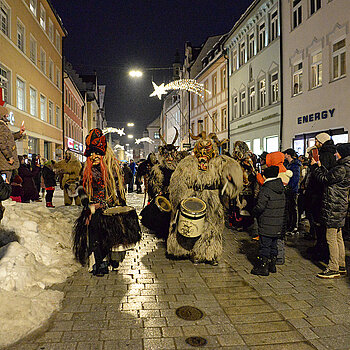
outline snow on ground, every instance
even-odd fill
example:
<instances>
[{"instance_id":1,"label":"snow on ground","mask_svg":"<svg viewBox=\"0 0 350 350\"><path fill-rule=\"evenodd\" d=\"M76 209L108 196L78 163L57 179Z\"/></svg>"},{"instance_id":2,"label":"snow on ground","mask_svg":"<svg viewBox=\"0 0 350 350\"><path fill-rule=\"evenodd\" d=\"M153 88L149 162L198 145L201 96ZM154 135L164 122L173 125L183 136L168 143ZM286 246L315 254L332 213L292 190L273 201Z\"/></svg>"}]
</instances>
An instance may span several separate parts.
<instances>
[{"instance_id":1,"label":"snow on ground","mask_svg":"<svg viewBox=\"0 0 350 350\"><path fill-rule=\"evenodd\" d=\"M0 347L6 346L17 341L43 325L49 318L54 311L58 309L64 293L48 289L53 284L63 282L79 268L73 257L71 236L73 223L82 209L76 206L64 207L61 191L55 191L54 202L62 204L54 209L47 209L44 203L17 203L10 200L2 202L6 209L0 225L0 322Z\"/></svg>"}]
</instances>

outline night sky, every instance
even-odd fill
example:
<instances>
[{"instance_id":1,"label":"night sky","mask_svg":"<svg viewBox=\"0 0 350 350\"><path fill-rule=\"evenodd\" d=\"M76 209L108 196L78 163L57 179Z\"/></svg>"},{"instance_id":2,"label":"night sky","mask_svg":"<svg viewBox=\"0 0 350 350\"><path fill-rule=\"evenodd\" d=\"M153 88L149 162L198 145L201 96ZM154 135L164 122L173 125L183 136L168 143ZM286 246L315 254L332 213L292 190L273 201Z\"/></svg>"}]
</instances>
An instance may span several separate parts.
<instances>
[{"instance_id":1,"label":"night sky","mask_svg":"<svg viewBox=\"0 0 350 350\"><path fill-rule=\"evenodd\" d=\"M177 48L182 62L185 42L189 41L196 46L200 46L208 36L223 34L229 31L236 21L254 0L187 1L179 0L156 1L138 0L76 0L72 1L62 0L51 0L68 32L68 36L65 42L65 55L79 74L91 74L96 69L99 85L106 85L105 109L108 126L123 127L127 121L133 121L136 125L133 135L140 138L145 127L159 115L161 110L161 102L157 97L148 97L153 90L152 79L158 84L170 81L171 76L168 71L146 71L142 79L132 80L128 75L128 70L133 67L145 68L156 67L171 67Z\"/></svg>"}]
</instances>

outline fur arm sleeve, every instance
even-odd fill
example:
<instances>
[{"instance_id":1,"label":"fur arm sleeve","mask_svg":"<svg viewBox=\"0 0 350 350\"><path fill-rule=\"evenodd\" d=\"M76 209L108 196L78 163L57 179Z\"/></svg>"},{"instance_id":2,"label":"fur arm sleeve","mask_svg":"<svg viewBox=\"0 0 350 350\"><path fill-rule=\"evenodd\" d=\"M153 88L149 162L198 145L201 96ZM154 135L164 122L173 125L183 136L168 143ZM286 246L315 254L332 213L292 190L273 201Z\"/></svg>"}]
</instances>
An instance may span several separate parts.
<instances>
[{"instance_id":1,"label":"fur arm sleeve","mask_svg":"<svg viewBox=\"0 0 350 350\"><path fill-rule=\"evenodd\" d=\"M225 186L224 193L231 198L235 198L243 189L243 172L241 167L238 162L231 158L227 156L220 156L222 164L222 181L223 187L227 180L228 182L227 186Z\"/></svg>"},{"instance_id":2,"label":"fur arm sleeve","mask_svg":"<svg viewBox=\"0 0 350 350\"><path fill-rule=\"evenodd\" d=\"M164 176L159 166L160 165L155 165L152 169L150 174L148 188L148 194L151 199L152 199L159 194L162 190L162 188Z\"/></svg>"}]
</instances>

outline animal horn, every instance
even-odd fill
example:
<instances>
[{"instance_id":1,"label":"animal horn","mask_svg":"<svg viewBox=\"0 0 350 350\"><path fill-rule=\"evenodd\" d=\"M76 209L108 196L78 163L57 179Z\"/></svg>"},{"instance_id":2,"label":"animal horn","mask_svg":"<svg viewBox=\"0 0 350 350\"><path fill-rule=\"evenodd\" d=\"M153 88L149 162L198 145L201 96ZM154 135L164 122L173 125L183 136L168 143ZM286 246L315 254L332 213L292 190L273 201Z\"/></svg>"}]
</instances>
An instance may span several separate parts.
<instances>
[{"instance_id":1,"label":"animal horn","mask_svg":"<svg viewBox=\"0 0 350 350\"><path fill-rule=\"evenodd\" d=\"M179 133L178 134L178 129L175 127L174 127L176 131L176 133L174 139L172 143L172 145L175 145L176 140L177 141Z\"/></svg>"},{"instance_id":2,"label":"animal horn","mask_svg":"<svg viewBox=\"0 0 350 350\"><path fill-rule=\"evenodd\" d=\"M193 140L197 140L200 139L201 136L200 135L196 136L193 134L192 133L190 130L189 134L190 132L190 136Z\"/></svg>"},{"instance_id":3,"label":"animal horn","mask_svg":"<svg viewBox=\"0 0 350 350\"><path fill-rule=\"evenodd\" d=\"M167 143L161 133L161 129L159 129L159 134L160 138L164 144L165 145L167 145Z\"/></svg>"}]
</instances>

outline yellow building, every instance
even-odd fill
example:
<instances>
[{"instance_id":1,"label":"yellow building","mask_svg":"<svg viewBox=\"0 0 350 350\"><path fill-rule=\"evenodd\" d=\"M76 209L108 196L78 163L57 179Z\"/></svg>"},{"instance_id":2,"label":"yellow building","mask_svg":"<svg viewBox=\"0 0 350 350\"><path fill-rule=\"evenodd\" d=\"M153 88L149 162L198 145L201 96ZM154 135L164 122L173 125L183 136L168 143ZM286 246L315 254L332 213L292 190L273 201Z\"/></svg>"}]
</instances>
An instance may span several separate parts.
<instances>
[{"instance_id":1,"label":"yellow building","mask_svg":"<svg viewBox=\"0 0 350 350\"><path fill-rule=\"evenodd\" d=\"M62 130L62 39L67 34L60 19L51 4L48 0L0 0L0 83L3 90L4 99L7 103L6 107L10 110L14 118L11 129L17 132L23 121L26 128L26 137L17 143L18 154L28 154L37 153L46 158L53 159L57 156L61 156L63 135Z\"/></svg>"}]
</instances>

